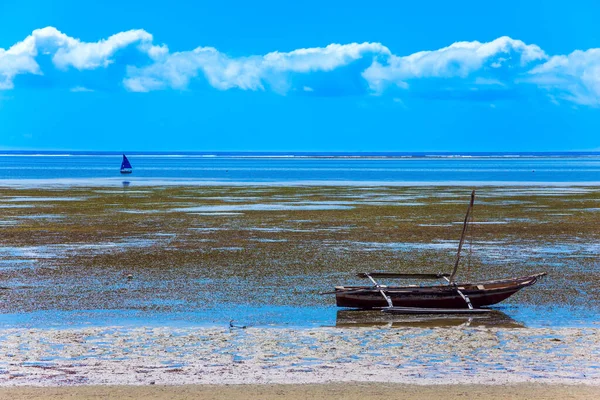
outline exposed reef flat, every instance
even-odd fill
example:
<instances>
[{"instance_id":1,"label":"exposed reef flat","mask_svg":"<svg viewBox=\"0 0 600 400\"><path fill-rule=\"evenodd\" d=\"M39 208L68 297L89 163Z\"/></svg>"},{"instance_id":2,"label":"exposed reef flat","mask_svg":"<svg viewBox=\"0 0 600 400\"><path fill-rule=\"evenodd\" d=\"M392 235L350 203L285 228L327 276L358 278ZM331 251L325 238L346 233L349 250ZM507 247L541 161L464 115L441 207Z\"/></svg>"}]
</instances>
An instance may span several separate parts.
<instances>
[{"instance_id":1,"label":"exposed reef flat","mask_svg":"<svg viewBox=\"0 0 600 400\"><path fill-rule=\"evenodd\" d=\"M33 312L43 310L123 309L168 313L227 306L232 304L321 307L332 306L332 297L319 296L317 292L330 290L333 284L356 284L353 273L368 270L390 270L398 272L447 272L452 265L470 190L453 187L247 187L125 187L120 190L102 190L95 188L32 189L0 188L0 204L5 206L0 217L0 287L0 313ZM600 245L600 212L600 189L587 187L551 188L523 187L479 188L475 205L472 241L465 246L465 262L460 272L460 279L487 279L548 271L548 278L502 304L535 306L575 307L600 304Z\"/></svg>"}]
</instances>

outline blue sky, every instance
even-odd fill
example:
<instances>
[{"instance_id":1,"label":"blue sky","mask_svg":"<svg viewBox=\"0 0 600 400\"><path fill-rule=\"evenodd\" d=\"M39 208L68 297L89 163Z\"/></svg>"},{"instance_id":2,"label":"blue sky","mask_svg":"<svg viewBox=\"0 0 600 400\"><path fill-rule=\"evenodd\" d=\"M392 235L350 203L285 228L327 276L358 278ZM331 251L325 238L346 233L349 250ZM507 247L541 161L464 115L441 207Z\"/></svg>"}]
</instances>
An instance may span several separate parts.
<instances>
[{"instance_id":1,"label":"blue sky","mask_svg":"<svg viewBox=\"0 0 600 400\"><path fill-rule=\"evenodd\" d=\"M199 151L539 151L600 150L600 51L597 1L407 2L300 1L296 2L266 1L194 2L168 1L44 1L4 0L0 2L0 149Z\"/></svg>"}]
</instances>

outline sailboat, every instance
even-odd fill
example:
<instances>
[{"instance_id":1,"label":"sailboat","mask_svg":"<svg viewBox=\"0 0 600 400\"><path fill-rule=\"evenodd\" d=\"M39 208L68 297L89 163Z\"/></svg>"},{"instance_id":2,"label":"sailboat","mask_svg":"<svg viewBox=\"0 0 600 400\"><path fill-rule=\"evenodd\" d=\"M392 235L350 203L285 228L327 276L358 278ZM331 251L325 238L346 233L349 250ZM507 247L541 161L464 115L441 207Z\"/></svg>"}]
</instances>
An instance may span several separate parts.
<instances>
[{"instance_id":1,"label":"sailboat","mask_svg":"<svg viewBox=\"0 0 600 400\"><path fill-rule=\"evenodd\" d=\"M427 273L415 274L380 272L359 273L357 277L369 279L373 284L372 286L336 286L334 291L325 294L335 294L337 306L364 309L378 308L385 312L400 314L470 314L491 312L491 310L484 307L501 302L525 287L535 284L538 279L547 274L544 272L526 276L476 282L456 282L455 278L458 270L463 245L475 197L475 191L473 191L465 219L454 267L451 273ZM411 279L444 279L446 284L393 286L382 285L374 278Z\"/></svg>"},{"instance_id":2,"label":"sailboat","mask_svg":"<svg viewBox=\"0 0 600 400\"><path fill-rule=\"evenodd\" d=\"M123 153L123 157L121 165L120 172L122 174L128 174L132 173L132 167L129 161L125 155Z\"/></svg>"}]
</instances>

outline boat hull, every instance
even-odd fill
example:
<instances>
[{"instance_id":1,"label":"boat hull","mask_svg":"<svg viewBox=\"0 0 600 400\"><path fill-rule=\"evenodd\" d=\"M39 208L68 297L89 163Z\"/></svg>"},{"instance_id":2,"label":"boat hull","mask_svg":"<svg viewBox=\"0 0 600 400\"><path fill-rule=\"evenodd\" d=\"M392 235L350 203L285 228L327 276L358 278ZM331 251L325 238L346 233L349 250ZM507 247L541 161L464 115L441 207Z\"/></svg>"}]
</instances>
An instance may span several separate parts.
<instances>
[{"instance_id":1,"label":"boat hull","mask_svg":"<svg viewBox=\"0 0 600 400\"><path fill-rule=\"evenodd\" d=\"M121 169L120 172L122 174L130 174L132 173L132 169Z\"/></svg>"},{"instance_id":2,"label":"boat hull","mask_svg":"<svg viewBox=\"0 0 600 400\"><path fill-rule=\"evenodd\" d=\"M380 290L390 297L394 307L445 308L468 308L467 304L457 289L468 297L473 307L478 308L496 304L508 298L523 288L534 284L543 273L525 277L465 284L429 286L425 287L405 286L394 287L390 286L377 288L370 286L340 286L335 289L337 307L341 307L366 309L387 307L388 305Z\"/></svg>"}]
</instances>

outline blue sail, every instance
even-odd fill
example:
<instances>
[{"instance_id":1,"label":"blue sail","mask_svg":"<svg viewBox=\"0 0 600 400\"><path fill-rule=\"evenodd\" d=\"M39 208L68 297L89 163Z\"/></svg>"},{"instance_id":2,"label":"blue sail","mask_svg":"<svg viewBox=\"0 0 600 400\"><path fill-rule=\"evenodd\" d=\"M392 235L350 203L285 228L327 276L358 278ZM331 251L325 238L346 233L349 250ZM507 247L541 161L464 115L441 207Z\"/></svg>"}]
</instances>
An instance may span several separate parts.
<instances>
[{"instance_id":1,"label":"blue sail","mask_svg":"<svg viewBox=\"0 0 600 400\"><path fill-rule=\"evenodd\" d=\"M131 173L132 171L132 167L129 161L125 155L123 155L123 158L121 166L121 173Z\"/></svg>"}]
</instances>

